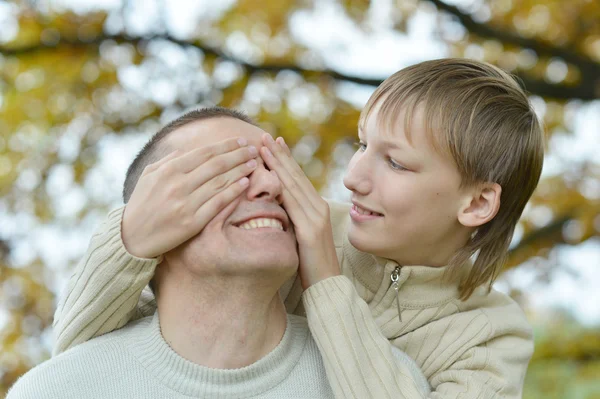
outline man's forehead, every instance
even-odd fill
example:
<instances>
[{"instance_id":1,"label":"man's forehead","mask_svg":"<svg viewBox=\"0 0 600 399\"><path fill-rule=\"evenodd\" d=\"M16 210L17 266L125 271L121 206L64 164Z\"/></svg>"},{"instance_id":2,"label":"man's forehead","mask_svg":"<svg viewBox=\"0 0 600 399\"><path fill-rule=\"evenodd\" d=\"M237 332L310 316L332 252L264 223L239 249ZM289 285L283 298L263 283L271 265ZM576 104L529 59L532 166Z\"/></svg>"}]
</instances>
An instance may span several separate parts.
<instances>
[{"instance_id":1,"label":"man's forehead","mask_svg":"<svg viewBox=\"0 0 600 399\"><path fill-rule=\"evenodd\" d=\"M261 136L266 132L258 127L238 119L230 117L215 117L189 123L176 129L165 138L168 145L172 148L177 148L185 150L189 150L191 146L195 147L214 144L227 139L237 137L242 137L246 139L248 143L257 146L261 146Z\"/></svg>"}]
</instances>

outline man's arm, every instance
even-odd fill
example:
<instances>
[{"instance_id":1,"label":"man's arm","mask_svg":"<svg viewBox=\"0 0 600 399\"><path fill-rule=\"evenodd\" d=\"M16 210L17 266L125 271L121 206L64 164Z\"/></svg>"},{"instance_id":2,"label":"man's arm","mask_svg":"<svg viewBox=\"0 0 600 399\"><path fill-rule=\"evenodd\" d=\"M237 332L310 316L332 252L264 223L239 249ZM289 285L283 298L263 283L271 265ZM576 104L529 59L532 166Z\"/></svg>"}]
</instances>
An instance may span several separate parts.
<instances>
[{"instance_id":1,"label":"man's arm","mask_svg":"<svg viewBox=\"0 0 600 399\"><path fill-rule=\"evenodd\" d=\"M53 325L55 337L53 355L56 355L80 343L122 327L130 320L139 318L153 313L156 306L153 296L149 289L144 290L153 276L158 260L139 258L130 254L125 247L121 238L121 223L124 206L110 212L107 218L99 227L92 238L86 253L76 268L68 283L67 288L56 310Z\"/></svg>"}]
</instances>

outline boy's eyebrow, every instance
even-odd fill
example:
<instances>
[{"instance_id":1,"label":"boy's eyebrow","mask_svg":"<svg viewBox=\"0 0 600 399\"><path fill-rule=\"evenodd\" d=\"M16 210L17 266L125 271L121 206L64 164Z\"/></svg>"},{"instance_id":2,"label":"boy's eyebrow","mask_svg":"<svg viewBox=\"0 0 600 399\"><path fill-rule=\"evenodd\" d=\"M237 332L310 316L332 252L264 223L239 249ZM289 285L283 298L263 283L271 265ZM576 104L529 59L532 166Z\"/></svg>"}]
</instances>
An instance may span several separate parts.
<instances>
[{"instance_id":1,"label":"boy's eyebrow","mask_svg":"<svg viewBox=\"0 0 600 399\"><path fill-rule=\"evenodd\" d=\"M383 146L394 149L402 149L404 146L395 142L387 140L382 140L382 142ZM364 134L364 132L363 130L359 125L358 130L359 135Z\"/></svg>"},{"instance_id":2,"label":"boy's eyebrow","mask_svg":"<svg viewBox=\"0 0 600 399\"><path fill-rule=\"evenodd\" d=\"M384 146L396 149L401 149L404 147L394 142L385 140L387 141L383 141L383 144Z\"/></svg>"}]
</instances>

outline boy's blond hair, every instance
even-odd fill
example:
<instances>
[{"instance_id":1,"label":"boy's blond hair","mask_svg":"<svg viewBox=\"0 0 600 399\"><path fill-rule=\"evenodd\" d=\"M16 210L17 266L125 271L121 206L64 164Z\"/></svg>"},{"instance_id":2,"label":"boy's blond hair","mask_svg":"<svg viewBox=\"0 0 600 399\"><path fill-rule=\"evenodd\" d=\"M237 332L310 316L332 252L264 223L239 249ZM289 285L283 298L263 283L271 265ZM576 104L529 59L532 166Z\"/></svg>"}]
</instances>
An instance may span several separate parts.
<instances>
[{"instance_id":1,"label":"boy's blond hair","mask_svg":"<svg viewBox=\"0 0 600 399\"><path fill-rule=\"evenodd\" d=\"M386 123L388 130L397 122L397 117L402 109L406 109L405 129L409 142L411 121L417 106L422 105L424 110L425 131L434 148L443 155L448 156L454 161L462 178L462 188L488 182L498 183L502 188L500 209L493 220L479 227L468 243L455 254L448 264L447 277L465 275L460 283L460 294L462 299L467 299L478 286L487 283L491 284L497 276L506 258L515 227L540 178L543 161L543 130L526 95L515 80L504 71L487 63L464 59L440 59L420 63L397 72L382 83L370 98L360 117L359 125L362 125L376 104L381 103L379 122ZM458 273L477 251L477 257L468 273Z\"/></svg>"}]
</instances>

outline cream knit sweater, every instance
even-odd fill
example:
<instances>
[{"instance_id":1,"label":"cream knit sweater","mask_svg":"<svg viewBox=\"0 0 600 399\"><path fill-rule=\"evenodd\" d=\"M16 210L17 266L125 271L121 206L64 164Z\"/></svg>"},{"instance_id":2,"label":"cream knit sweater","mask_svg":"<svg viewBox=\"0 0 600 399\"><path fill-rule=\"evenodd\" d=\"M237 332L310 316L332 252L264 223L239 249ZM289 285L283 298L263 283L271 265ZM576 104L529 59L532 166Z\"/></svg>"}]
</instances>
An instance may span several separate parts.
<instances>
[{"instance_id":1,"label":"cream knit sweater","mask_svg":"<svg viewBox=\"0 0 600 399\"><path fill-rule=\"evenodd\" d=\"M75 347L33 369L18 381L8 394L8 399L108 399L118 399L213 398L267 398L271 399L304 398L334 398L323 370L322 360L315 342L311 339L305 318L289 314L286 330L279 344L268 354L257 362L243 368L226 370L204 367L186 360L173 351L161 335L158 313L128 324L123 328Z\"/></svg>"},{"instance_id":2,"label":"cream knit sweater","mask_svg":"<svg viewBox=\"0 0 600 399\"><path fill-rule=\"evenodd\" d=\"M444 268L405 266L358 251L347 241L348 205L330 202L334 239L343 275L322 280L303 293L298 277L280 289L289 313L307 316L310 329L322 355L328 378L336 398L417 398L428 397L433 399L520 398L527 365L533 351L532 331L522 311L514 301L504 294L481 287L466 301L460 301L456 285L442 280ZM56 338L55 353L124 326L128 321L154 313L156 305L149 290L145 288L153 275L158 260L137 258L126 252L121 239L120 228L124 206L111 212L92 240L85 257L78 266L68 285L67 292L57 309L54 322ZM429 382L432 392L424 396L417 379L406 364L395 360L398 349L414 360ZM397 293L392 285L391 276L394 270L399 270Z\"/></svg>"}]
</instances>

